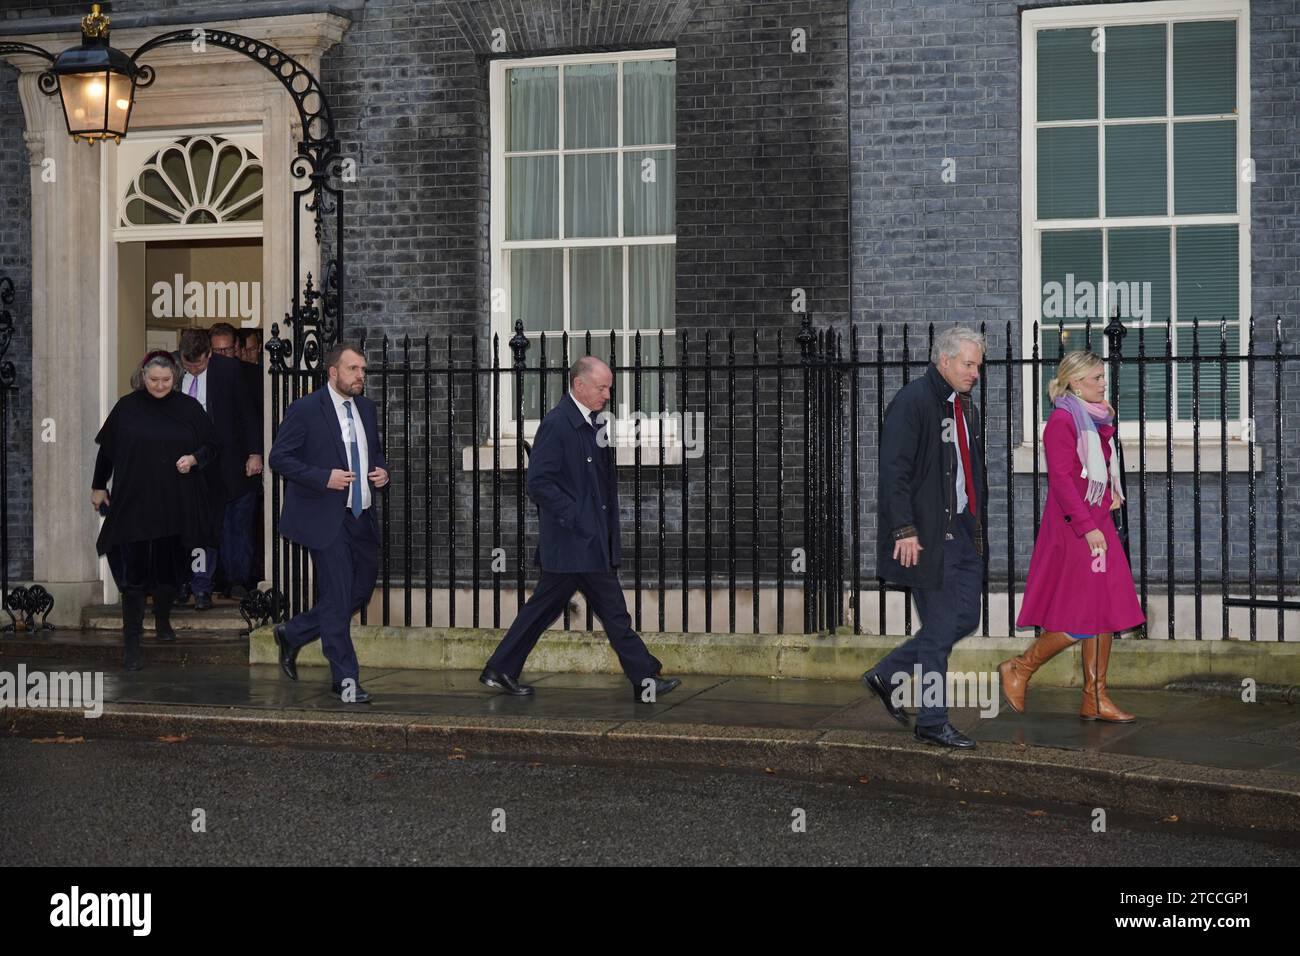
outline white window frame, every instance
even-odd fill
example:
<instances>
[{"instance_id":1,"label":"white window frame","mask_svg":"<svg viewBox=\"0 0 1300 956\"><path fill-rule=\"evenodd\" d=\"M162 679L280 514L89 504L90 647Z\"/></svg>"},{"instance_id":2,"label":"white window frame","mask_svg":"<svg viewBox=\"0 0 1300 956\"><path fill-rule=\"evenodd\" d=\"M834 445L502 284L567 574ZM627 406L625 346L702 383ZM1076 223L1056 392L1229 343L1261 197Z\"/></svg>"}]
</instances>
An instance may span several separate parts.
<instances>
[{"instance_id":1,"label":"white window frame","mask_svg":"<svg viewBox=\"0 0 1300 956\"><path fill-rule=\"evenodd\" d=\"M621 246L625 248L623 259L622 329L628 331L628 259L626 246L676 244L676 232L667 241L664 236L625 237L622 211L623 191L623 152L665 148L676 152L676 143L623 145L623 71L619 68L617 95L617 200L619 204L618 232L616 237L509 240L505 239L506 193L506 72L513 68L619 63L647 60L677 59L675 48L657 49L493 60L490 64L489 86L491 126L490 160L490 243L491 251L489 311L491 317L488 359L490 363L491 336L498 336L501 349L500 364L508 371L512 357L507 345L514 333L507 252L512 249L559 248ZM610 147L571 150L564 147L562 138L557 150L511 151L511 156L560 154L558 175L559 229L563 235L565 220L564 197L564 154L588 152L610 152ZM512 377L503 373L500 382L502 416L501 439L513 441L516 434ZM568 256L565 252L563 312L566 327L569 313ZM593 332L593 348L599 357L609 342L609 331ZM525 440L531 440L540 424L540 419L524 420ZM559 120L562 137L564 108L563 69L559 81ZM570 358L574 357L573 343L583 341L583 333L570 332ZM618 398L630 406L631 396L621 387ZM664 330L664 340L675 339L676 327ZM658 330L643 330L643 342L647 336L658 337ZM530 349L530 366L536 362L534 350ZM644 424L652 428L658 422L652 419Z\"/></svg>"},{"instance_id":2,"label":"white window frame","mask_svg":"<svg viewBox=\"0 0 1300 956\"><path fill-rule=\"evenodd\" d=\"M1240 173L1250 154L1250 0L1159 0L1155 2L1076 6L1027 10L1022 15L1021 163L1022 335L1024 358L1032 357L1034 323L1039 321L1041 333L1040 232L1089 229L1102 229L1102 288L1108 278L1107 230L1113 228L1161 226L1173 227L1216 224L1238 226L1239 353L1247 354L1251 302L1250 185ZM1041 30L1087 27L1125 26L1152 23L1168 23L1166 67L1167 127L1167 215L1037 220L1037 130L1043 127L1098 126L1098 191L1104 202L1105 185L1105 130L1107 126L1150 122L1149 118L1108 120L1105 116L1105 49L1100 51L1098 117L1094 120L1037 122L1037 34ZM1237 114L1173 117L1173 26L1175 22L1237 20ZM1172 124L1182 121L1237 119L1237 213L1174 216ZM1033 442L1033 427L1044 428L1033 416L1033 370L1026 366L1023 384L1023 443ZM1228 439L1240 438L1246 409L1244 378L1239 389L1241 408L1227 419ZM1148 416L1145 429L1147 440L1166 441L1164 414L1155 420ZM1121 438L1136 439L1140 433L1136 414L1128 413L1121 423ZM1193 422L1174 420L1173 441L1193 439ZM1218 441L1220 428L1216 420L1201 420L1201 440ZM1171 308L1177 309L1177 262L1171 247ZM1146 354L1163 353L1164 341L1148 337ZM1125 341L1125 354L1136 354L1136 332L1131 330ZM1106 341L1101 332L1109 319L1093 323L1094 334Z\"/></svg>"},{"instance_id":3,"label":"white window frame","mask_svg":"<svg viewBox=\"0 0 1300 956\"><path fill-rule=\"evenodd\" d=\"M172 129L132 131L129 137L116 145L115 162L112 181L114 185L114 216L110 225L113 241L170 241L190 239L244 238L263 238L264 220L235 220L212 223L139 225L126 222L125 209L130 188L143 171L144 164L159 150L187 138L200 137L219 137L249 151L260 166L264 163L263 135L260 126L252 127L244 125L207 127L190 130ZM265 217L265 175L262 196Z\"/></svg>"}]
</instances>

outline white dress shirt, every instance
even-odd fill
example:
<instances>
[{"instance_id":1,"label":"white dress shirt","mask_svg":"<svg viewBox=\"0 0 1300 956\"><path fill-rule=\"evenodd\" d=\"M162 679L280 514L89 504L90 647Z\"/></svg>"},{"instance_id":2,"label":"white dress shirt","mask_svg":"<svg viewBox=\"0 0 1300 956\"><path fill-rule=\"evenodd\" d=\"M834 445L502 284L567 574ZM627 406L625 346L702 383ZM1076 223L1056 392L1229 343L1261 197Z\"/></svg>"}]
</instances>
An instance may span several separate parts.
<instances>
[{"instance_id":1,"label":"white dress shirt","mask_svg":"<svg viewBox=\"0 0 1300 956\"><path fill-rule=\"evenodd\" d=\"M957 463L956 472L956 489L957 513L959 514L966 510L968 502L965 483L964 465L958 444L956 459ZM968 448L970 447L970 434L963 407L961 418ZM955 404L958 400L955 390L950 395L948 401Z\"/></svg>"},{"instance_id":2,"label":"white dress shirt","mask_svg":"<svg viewBox=\"0 0 1300 956\"><path fill-rule=\"evenodd\" d=\"M367 477L370 469L366 434L356 402L351 397L343 396L331 385L326 384L338 418L345 453L350 467L351 445L351 432L355 430L361 469L354 480L361 483L363 511L371 506L372 498L370 483ZM352 490L349 486L344 500L346 508L350 509L352 502ZM343 407L345 400L351 404L352 420L348 419L348 410Z\"/></svg>"},{"instance_id":3,"label":"white dress shirt","mask_svg":"<svg viewBox=\"0 0 1300 956\"><path fill-rule=\"evenodd\" d=\"M588 408L576 399L570 391L569 396L590 424L591 420L591 416L594 410Z\"/></svg>"},{"instance_id":4,"label":"white dress shirt","mask_svg":"<svg viewBox=\"0 0 1300 956\"><path fill-rule=\"evenodd\" d=\"M207 412L208 408L207 397L207 368L197 376L198 384L196 393L193 397L197 399ZM188 372L184 372L182 379L182 390L184 394L189 395L191 386L196 376Z\"/></svg>"}]
</instances>

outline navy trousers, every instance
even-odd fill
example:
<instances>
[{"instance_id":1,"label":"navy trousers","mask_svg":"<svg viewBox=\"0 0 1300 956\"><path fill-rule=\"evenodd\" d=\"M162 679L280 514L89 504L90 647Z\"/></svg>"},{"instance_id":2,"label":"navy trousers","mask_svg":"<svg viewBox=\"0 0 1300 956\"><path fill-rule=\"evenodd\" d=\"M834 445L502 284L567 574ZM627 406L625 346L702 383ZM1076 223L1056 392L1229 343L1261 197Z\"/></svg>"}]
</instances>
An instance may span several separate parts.
<instances>
[{"instance_id":1,"label":"navy trousers","mask_svg":"<svg viewBox=\"0 0 1300 956\"><path fill-rule=\"evenodd\" d=\"M250 492L227 502L224 509L220 534L220 549L205 548L205 569L200 572L194 572L191 584L192 591L196 594L211 594L219 564L225 575L227 588L232 588L236 583L246 587L253 582L250 576L252 563L252 519L258 496L258 492Z\"/></svg>"},{"instance_id":2,"label":"navy trousers","mask_svg":"<svg viewBox=\"0 0 1300 956\"><path fill-rule=\"evenodd\" d=\"M368 515L357 518L347 510L338 536L324 549L310 549L319 597L311 608L291 618L285 625L285 635L290 646L300 647L319 637L331 671L332 683L339 684L345 679L359 680L359 666L350 634L351 617L371 599L378 572L378 540Z\"/></svg>"},{"instance_id":3,"label":"navy trousers","mask_svg":"<svg viewBox=\"0 0 1300 956\"><path fill-rule=\"evenodd\" d=\"M251 576L252 564L252 523L258 492L249 492L227 503L221 531L220 554L221 569L225 572L228 588L237 584L247 587L254 582Z\"/></svg>"},{"instance_id":4,"label":"navy trousers","mask_svg":"<svg viewBox=\"0 0 1300 956\"><path fill-rule=\"evenodd\" d=\"M891 690L896 684L894 675L901 672L912 678L914 665L920 664L923 675L938 673L944 689L943 706L919 708L916 720L917 726L934 727L941 726L948 721L946 679L949 655L956 642L973 632L980 622L983 573L983 562L974 542L974 518L965 510L951 524L944 545L943 587L936 589L913 588L912 593L919 612L921 627L913 637L895 649L871 669ZM913 692L919 694L923 688L915 687Z\"/></svg>"},{"instance_id":5,"label":"navy trousers","mask_svg":"<svg viewBox=\"0 0 1300 956\"><path fill-rule=\"evenodd\" d=\"M615 572L559 573L542 570L534 593L524 605L486 666L517 680L529 655L543 632L558 619L575 591L581 591L603 626L625 674L637 689L643 679L658 675L662 665L648 650L641 638L632 628L622 589Z\"/></svg>"}]
</instances>

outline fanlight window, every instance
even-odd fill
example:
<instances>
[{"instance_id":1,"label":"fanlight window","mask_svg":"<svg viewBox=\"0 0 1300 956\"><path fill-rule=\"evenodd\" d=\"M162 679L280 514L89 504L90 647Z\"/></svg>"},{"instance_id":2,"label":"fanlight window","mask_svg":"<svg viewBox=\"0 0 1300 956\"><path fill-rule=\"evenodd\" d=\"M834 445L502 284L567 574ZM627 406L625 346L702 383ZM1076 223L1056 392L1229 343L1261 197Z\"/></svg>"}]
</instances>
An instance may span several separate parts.
<instances>
[{"instance_id":1,"label":"fanlight window","mask_svg":"<svg viewBox=\"0 0 1300 956\"><path fill-rule=\"evenodd\" d=\"M218 135L196 135L180 139L155 152L140 168L126 194L123 206L122 225L184 225L262 221L263 174L261 161L249 150Z\"/></svg>"}]
</instances>

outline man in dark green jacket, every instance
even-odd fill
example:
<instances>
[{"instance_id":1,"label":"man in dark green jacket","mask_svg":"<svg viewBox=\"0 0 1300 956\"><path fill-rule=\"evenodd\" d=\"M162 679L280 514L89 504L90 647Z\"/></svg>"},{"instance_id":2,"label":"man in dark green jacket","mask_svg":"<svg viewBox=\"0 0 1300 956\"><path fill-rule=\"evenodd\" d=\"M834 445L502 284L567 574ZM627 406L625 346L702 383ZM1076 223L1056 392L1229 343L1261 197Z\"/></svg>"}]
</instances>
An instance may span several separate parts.
<instances>
[{"instance_id":1,"label":"man in dark green jacket","mask_svg":"<svg viewBox=\"0 0 1300 956\"><path fill-rule=\"evenodd\" d=\"M979 376L985 348L982 335L972 329L957 325L937 335L926 374L904 386L888 405L880 438L878 509L878 573L886 582L911 588L923 626L862 676L865 684L880 697L890 715L905 725L909 716L892 698L892 689L920 670L922 680L913 684L914 694L927 703L919 709L915 731L916 738L943 746L969 748L975 744L947 721L946 672L951 647L977 627L987 558L979 507L987 496L980 430L970 393ZM932 699L936 680L940 698Z\"/></svg>"}]
</instances>

